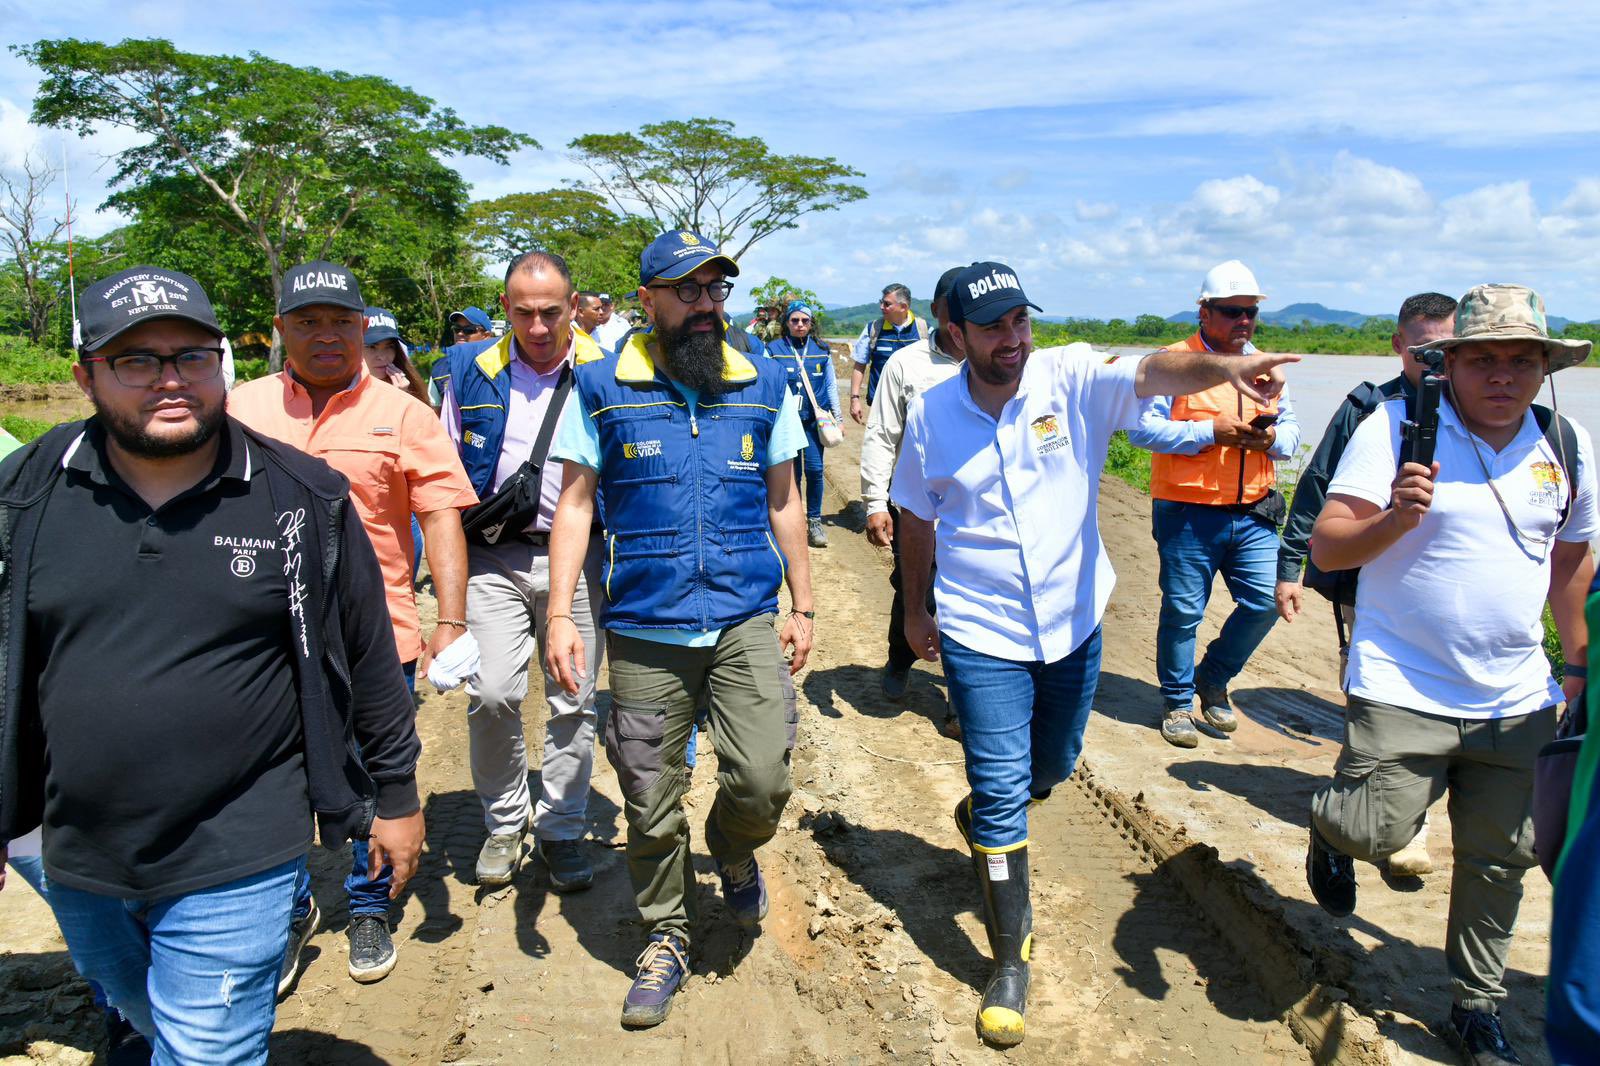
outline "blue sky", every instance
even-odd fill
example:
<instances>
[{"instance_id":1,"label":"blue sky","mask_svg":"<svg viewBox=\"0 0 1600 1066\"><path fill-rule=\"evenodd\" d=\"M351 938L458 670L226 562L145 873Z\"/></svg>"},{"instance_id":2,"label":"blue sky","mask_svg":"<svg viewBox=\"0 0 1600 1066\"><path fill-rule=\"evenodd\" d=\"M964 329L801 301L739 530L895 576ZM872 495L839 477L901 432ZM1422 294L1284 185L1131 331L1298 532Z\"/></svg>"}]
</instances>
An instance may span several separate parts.
<instances>
[{"instance_id":1,"label":"blue sky","mask_svg":"<svg viewBox=\"0 0 1600 1066\"><path fill-rule=\"evenodd\" d=\"M480 197L543 189L584 174L563 149L574 136L705 114L729 119L781 152L835 156L865 172L871 198L767 239L745 258L741 289L780 273L836 304L873 301L885 282L902 281L923 297L944 267L980 258L1007 261L1047 313L1110 317L1191 307L1202 272L1234 256L1253 266L1274 307L1299 300L1379 314L1421 288L1458 294L1480 281L1511 281L1538 287L1554 315L1600 319L1600 69L1589 46L1600 37L1600 5L1335 4L1311 13L1283 3L1028 2L809 5L776 2L392 3L277 1L270 5L168 0L50 5L0 0L9 38L165 36L193 52L262 52L284 61L383 75L431 96L473 122L496 122L533 135L545 146L501 167L471 160L461 166ZM9 53L0 58L0 165L33 148L59 158L62 134L27 126L36 72ZM86 141L67 137L77 198L88 207L104 198L105 156L129 142L112 129ZM84 221L89 233L117 224L103 214Z\"/></svg>"}]
</instances>

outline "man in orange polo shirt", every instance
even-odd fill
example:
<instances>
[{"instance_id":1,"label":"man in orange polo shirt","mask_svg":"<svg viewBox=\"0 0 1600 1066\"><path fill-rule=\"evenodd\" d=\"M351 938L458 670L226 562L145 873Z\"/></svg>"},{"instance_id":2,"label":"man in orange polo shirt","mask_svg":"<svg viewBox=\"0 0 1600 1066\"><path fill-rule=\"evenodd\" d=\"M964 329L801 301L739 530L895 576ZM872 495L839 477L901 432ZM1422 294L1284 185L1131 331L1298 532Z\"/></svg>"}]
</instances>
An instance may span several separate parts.
<instances>
[{"instance_id":1,"label":"man in orange polo shirt","mask_svg":"<svg viewBox=\"0 0 1600 1066\"><path fill-rule=\"evenodd\" d=\"M1158 546L1162 600L1157 633L1157 671L1163 702L1162 737L1175 746L1193 748L1200 742L1192 712L1197 694L1205 724L1225 734L1238 726L1227 689L1276 620L1275 592L1277 531L1286 507L1276 488L1274 460L1292 459L1299 442L1299 428L1286 389L1271 406L1258 404L1229 383L1186 396L1146 399L1138 428L1127 435L1134 444L1152 450L1153 534ZM1262 295L1253 273L1241 262L1232 259L1207 272L1199 297L1199 328L1190 338L1163 350L1250 354ZM1221 572L1236 605L1197 666L1194 655L1197 633L1217 573Z\"/></svg>"},{"instance_id":2,"label":"man in orange polo shirt","mask_svg":"<svg viewBox=\"0 0 1600 1066\"><path fill-rule=\"evenodd\" d=\"M285 370L239 386L229 395L228 412L250 428L320 458L349 479L356 510L380 561L397 650L413 690L416 672L466 631L467 553L460 512L478 501L454 448L430 407L392 385L371 376L363 360L364 303L355 277L343 266L319 261L292 268L284 278L275 325L284 341ZM370 880L366 844L355 841L353 868L345 883L349 901L349 974L360 983L379 980L393 969L397 956L388 925L389 869ZM439 623L424 647L412 584L412 514L421 526L439 607ZM304 877L297 889L293 926L279 986L280 996L294 983L300 953L321 918Z\"/></svg>"}]
</instances>

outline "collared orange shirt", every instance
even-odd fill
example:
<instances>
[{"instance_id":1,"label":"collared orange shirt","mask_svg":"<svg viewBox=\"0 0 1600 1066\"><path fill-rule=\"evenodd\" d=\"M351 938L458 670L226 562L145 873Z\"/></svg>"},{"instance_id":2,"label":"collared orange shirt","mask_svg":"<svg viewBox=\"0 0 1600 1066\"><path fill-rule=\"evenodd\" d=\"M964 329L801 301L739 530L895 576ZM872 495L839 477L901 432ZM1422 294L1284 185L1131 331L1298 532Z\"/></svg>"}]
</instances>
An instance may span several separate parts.
<instances>
[{"instance_id":1,"label":"collared orange shirt","mask_svg":"<svg viewBox=\"0 0 1600 1066\"><path fill-rule=\"evenodd\" d=\"M372 376L363 362L353 384L330 399L320 416L313 418L311 396L287 370L239 385L228 396L228 412L251 429L324 460L350 481L354 503L378 558L383 575L398 653L403 663L418 658L423 646L412 581L413 543L410 516L454 507L462 510L478 502L455 449L433 410L407 393Z\"/></svg>"}]
</instances>

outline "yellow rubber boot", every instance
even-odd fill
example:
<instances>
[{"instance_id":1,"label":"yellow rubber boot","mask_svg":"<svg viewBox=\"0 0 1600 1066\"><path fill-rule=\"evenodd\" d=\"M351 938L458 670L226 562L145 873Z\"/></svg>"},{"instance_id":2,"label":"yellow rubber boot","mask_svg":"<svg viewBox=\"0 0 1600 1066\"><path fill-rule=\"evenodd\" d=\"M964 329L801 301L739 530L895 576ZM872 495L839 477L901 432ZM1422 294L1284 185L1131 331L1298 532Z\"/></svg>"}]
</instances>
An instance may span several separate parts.
<instances>
[{"instance_id":1,"label":"yellow rubber boot","mask_svg":"<svg viewBox=\"0 0 1600 1066\"><path fill-rule=\"evenodd\" d=\"M1029 895L1028 853L1026 844L1005 852L989 852L974 848L984 900L984 918L996 966L985 988L977 1019L977 1030L982 1040L1006 1048L1021 1043L1025 1034L1026 1000L1030 982L1031 928L1031 905Z\"/></svg>"}]
</instances>

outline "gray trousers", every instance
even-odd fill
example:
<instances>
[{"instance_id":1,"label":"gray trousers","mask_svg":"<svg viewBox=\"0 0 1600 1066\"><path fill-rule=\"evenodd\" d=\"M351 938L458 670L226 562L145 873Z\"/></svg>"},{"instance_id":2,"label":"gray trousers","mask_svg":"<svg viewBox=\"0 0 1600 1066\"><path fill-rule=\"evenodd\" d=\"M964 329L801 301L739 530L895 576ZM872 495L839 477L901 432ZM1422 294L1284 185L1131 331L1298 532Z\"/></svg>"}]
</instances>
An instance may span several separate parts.
<instances>
[{"instance_id":1,"label":"gray trousers","mask_svg":"<svg viewBox=\"0 0 1600 1066\"><path fill-rule=\"evenodd\" d=\"M520 832L528 821L531 802L521 706L528 693L530 662L538 652L548 710L541 770L541 795L532 811L535 835L544 840L578 839L583 835L593 762L595 729L595 682L603 647L597 636L599 554L593 542L573 600L572 614L584 645L587 671L578 695L570 697L542 667L549 588L548 549L519 542L488 546L469 544L467 621L482 650L479 678L467 685L470 759L474 785L484 809L485 824L492 836Z\"/></svg>"},{"instance_id":2,"label":"gray trousers","mask_svg":"<svg viewBox=\"0 0 1600 1066\"><path fill-rule=\"evenodd\" d=\"M1445 949L1453 999L1464 1009L1493 1011L1506 994L1503 978L1521 898L1523 873L1534 864L1532 814L1533 771L1537 753L1554 735L1555 707L1497 720L1460 720L1425 713L1347 695L1346 735L1333 780L1313 797L1314 826L1339 852L1374 863L1402 849L1419 831L1429 807L1448 791L1454 858Z\"/></svg>"}]
</instances>

